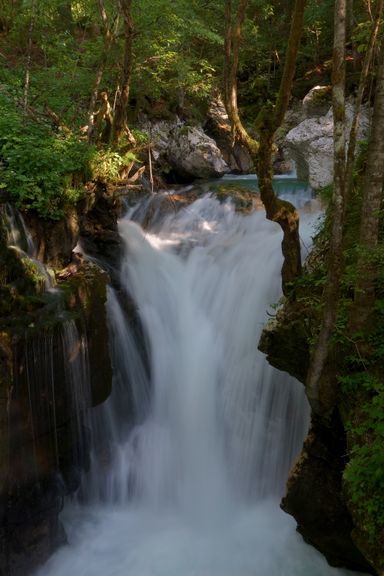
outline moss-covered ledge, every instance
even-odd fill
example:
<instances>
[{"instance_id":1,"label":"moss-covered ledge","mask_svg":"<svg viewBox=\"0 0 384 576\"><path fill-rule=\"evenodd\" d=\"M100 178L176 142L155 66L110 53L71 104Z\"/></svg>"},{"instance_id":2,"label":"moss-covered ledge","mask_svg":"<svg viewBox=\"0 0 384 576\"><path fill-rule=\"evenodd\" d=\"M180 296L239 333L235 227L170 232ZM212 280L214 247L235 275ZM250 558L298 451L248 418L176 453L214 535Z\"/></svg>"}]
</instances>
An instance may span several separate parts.
<instances>
[{"instance_id":1,"label":"moss-covered ledge","mask_svg":"<svg viewBox=\"0 0 384 576\"><path fill-rule=\"evenodd\" d=\"M95 264L91 262L84 261L78 266L73 265L61 272L61 277L68 275L63 281L58 274L58 287L65 293L68 307L85 331L88 349L89 365L92 399L92 404L96 405L105 401L111 393L112 379L112 370L109 349L109 340L106 304L109 279L108 274Z\"/></svg>"},{"instance_id":2,"label":"moss-covered ledge","mask_svg":"<svg viewBox=\"0 0 384 576\"><path fill-rule=\"evenodd\" d=\"M272 319L267 323L262 332L258 347L260 351L266 354L268 362L274 367L280 370L288 373L304 384L309 364L309 334L305 319L304 310L300 304L293 303L281 309L277 312L276 317Z\"/></svg>"}]
</instances>

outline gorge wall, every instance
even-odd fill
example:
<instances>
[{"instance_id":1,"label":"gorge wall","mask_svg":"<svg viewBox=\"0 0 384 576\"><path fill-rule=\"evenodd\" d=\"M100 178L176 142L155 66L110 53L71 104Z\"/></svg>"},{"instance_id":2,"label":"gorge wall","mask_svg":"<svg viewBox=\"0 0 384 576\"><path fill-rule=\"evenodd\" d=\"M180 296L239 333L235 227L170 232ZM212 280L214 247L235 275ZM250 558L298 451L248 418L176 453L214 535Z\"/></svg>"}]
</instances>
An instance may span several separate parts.
<instances>
[{"instance_id":1,"label":"gorge wall","mask_svg":"<svg viewBox=\"0 0 384 576\"><path fill-rule=\"evenodd\" d=\"M88 467L90 445L89 432L84 423L84 415L87 409L104 401L111 394L112 370L109 352L106 310L106 287L110 280L108 274L95 264L85 262L71 253L82 232L94 254L99 250L101 258L107 235L109 250L118 253L118 240L111 241L117 216L104 194L99 190L86 210L71 211L65 221L53 222L40 219L32 214L27 215L34 255L23 249L25 228L17 229L20 220L11 224L18 246L14 241L7 216L13 209L9 205L1 204L0 249L0 296L0 575L24 576L46 560L67 538L58 517L65 497L78 489L82 471ZM97 235L93 218L103 204L108 204L108 221Z\"/></svg>"}]
</instances>

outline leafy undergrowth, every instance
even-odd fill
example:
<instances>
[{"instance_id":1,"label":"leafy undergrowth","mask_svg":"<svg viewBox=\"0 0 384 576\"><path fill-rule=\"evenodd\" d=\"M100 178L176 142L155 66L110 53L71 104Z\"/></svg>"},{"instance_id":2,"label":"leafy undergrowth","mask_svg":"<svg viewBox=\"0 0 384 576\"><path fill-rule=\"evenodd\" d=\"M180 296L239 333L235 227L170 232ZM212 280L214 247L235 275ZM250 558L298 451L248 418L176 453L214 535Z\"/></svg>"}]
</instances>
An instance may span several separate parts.
<instances>
[{"instance_id":1,"label":"leafy undergrowth","mask_svg":"<svg viewBox=\"0 0 384 576\"><path fill-rule=\"evenodd\" d=\"M345 356L345 367L343 373L339 378L344 407L345 426L347 435L349 461L345 469L343 479L349 506L356 521L356 538L366 555L377 568L384 569L384 559L382 553L382 544L384 537L384 379L382 371L384 348L384 315L382 311L384 300L379 299L376 303L375 320L369 335L365 337L364 341L354 340L354 353Z\"/></svg>"},{"instance_id":2,"label":"leafy undergrowth","mask_svg":"<svg viewBox=\"0 0 384 576\"><path fill-rule=\"evenodd\" d=\"M0 92L0 171L2 192L21 209L36 211L42 218L60 219L64 214L66 207L77 202L84 190L83 181L85 175L89 175L88 165L93 152L86 142L74 134L54 132L47 121L24 115L13 100Z\"/></svg>"},{"instance_id":3,"label":"leafy undergrowth","mask_svg":"<svg viewBox=\"0 0 384 576\"><path fill-rule=\"evenodd\" d=\"M91 181L98 181L102 183L115 182L137 160L134 154L124 147L114 150L89 144L83 133L53 127L48 118L38 114L24 113L21 106L11 96L0 89L0 190L2 199L11 201L20 209L24 211L32 210L42 218L56 220L63 218L68 208L74 205L87 193L85 183Z\"/></svg>"}]
</instances>

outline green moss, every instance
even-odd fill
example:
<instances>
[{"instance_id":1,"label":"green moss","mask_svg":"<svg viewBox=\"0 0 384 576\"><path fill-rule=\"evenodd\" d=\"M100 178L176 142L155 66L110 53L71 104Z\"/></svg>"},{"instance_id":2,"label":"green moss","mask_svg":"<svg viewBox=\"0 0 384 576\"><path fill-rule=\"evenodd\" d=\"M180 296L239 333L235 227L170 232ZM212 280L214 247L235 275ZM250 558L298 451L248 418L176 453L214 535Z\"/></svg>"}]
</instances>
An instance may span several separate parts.
<instances>
[{"instance_id":1,"label":"green moss","mask_svg":"<svg viewBox=\"0 0 384 576\"><path fill-rule=\"evenodd\" d=\"M222 184L214 187L213 190L216 197L220 202L225 202L230 199L234 203L236 210L243 212L250 212L254 207L255 203L259 196L250 190L243 187L230 184Z\"/></svg>"}]
</instances>

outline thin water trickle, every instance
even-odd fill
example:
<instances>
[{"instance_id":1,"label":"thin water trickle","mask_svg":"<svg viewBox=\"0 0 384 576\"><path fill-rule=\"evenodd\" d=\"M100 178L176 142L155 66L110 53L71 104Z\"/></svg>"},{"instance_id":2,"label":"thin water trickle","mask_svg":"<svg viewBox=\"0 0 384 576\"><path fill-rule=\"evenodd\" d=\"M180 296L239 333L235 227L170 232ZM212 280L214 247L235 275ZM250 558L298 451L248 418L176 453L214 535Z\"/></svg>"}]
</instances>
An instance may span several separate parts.
<instances>
[{"instance_id":1,"label":"thin water trickle","mask_svg":"<svg viewBox=\"0 0 384 576\"><path fill-rule=\"evenodd\" d=\"M270 306L280 298L281 234L278 226L266 220L262 210L246 215L236 213L230 201L222 204L207 194L177 213L158 216L147 233L131 220L121 220L119 229L127 250L120 275L125 292L133 297L141 320L150 365L147 371L116 294L110 291L109 306L113 356L116 369L114 392L104 407L94 410L92 427L105 448L94 453L89 475L84 478L82 492L88 494L88 504L67 507L64 516L70 545L56 553L38 574L45 576L202 576L328 576L342 572L329 567L319 553L304 544L295 531L295 521L279 510L279 502L291 463L299 451L308 425L308 409L302 384L270 367L256 346ZM302 235L309 244L311 217L303 217ZM137 416L133 427L127 423L131 397Z\"/></svg>"},{"instance_id":2,"label":"thin water trickle","mask_svg":"<svg viewBox=\"0 0 384 576\"><path fill-rule=\"evenodd\" d=\"M47 268L37 257L37 251L30 233L26 226L23 218L20 212L9 203L0 206L0 221L6 233L7 243L8 247L16 251L24 258L33 264L41 277L42 281L42 290L52 290L55 284L53 273L51 275Z\"/></svg>"}]
</instances>

